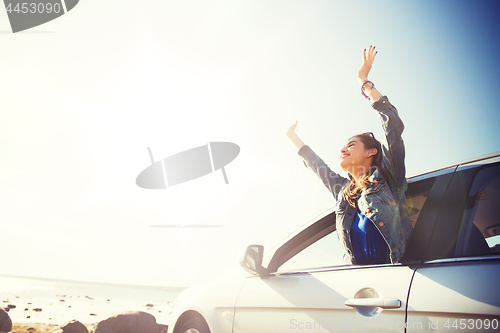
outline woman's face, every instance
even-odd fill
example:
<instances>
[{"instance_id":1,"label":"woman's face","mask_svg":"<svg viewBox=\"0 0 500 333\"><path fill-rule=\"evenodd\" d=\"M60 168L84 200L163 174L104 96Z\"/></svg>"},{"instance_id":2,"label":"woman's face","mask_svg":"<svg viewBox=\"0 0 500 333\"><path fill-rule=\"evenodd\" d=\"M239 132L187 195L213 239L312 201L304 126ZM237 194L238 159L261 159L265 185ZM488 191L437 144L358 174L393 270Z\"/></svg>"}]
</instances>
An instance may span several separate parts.
<instances>
[{"instance_id":1,"label":"woman's face","mask_svg":"<svg viewBox=\"0 0 500 333\"><path fill-rule=\"evenodd\" d=\"M373 149L366 149L363 143L359 138L355 136L348 140L347 144L340 150L340 165L342 169L354 175L355 173L362 174L366 174L371 164L372 158L370 158Z\"/></svg>"}]
</instances>

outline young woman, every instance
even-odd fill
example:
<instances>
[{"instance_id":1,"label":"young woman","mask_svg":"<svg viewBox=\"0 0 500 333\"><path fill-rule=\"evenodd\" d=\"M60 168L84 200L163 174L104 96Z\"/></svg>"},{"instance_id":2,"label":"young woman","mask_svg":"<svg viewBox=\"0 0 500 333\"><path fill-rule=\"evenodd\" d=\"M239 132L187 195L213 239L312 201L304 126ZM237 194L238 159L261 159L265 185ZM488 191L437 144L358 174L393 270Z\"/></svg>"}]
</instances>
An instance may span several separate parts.
<instances>
[{"instance_id":1,"label":"young woman","mask_svg":"<svg viewBox=\"0 0 500 333\"><path fill-rule=\"evenodd\" d=\"M351 137L340 151L340 167L349 174L349 179L342 177L331 170L319 156L299 138L295 131L297 123L291 126L287 132L288 137L296 147L305 164L317 174L336 199L336 227L339 239L345 252L344 258L347 263L360 264L397 263L404 254L407 241L412 231L412 226L408 216L405 192L407 187L404 160L405 154L403 141L401 136L404 126L395 107L391 104L386 96L382 96L368 77L376 54L375 47L371 46L363 51L363 64L357 73L363 95L372 102L372 106L379 114L385 134L385 140L382 144L375 139L372 133L362 133Z\"/></svg>"}]
</instances>

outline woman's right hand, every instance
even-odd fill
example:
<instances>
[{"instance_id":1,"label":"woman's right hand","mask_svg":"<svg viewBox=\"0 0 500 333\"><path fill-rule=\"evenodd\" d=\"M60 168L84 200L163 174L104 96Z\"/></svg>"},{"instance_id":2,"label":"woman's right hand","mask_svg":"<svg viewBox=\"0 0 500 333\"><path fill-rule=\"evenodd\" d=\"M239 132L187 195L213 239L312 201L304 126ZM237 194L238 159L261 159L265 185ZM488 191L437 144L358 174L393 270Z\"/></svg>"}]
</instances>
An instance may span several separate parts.
<instances>
[{"instance_id":1,"label":"woman's right hand","mask_svg":"<svg viewBox=\"0 0 500 333\"><path fill-rule=\"evenodd\" d=\"M363 52L363 63L361 67L358 72L358 79L361 85L365 80L366 80L368 79L368 75L371 69L377 53L374 46L370 46L367 53L366 48Z\"/></svg>"},{"instance_id":2,"label":"woman's right hand","mask_svg":"<svg viewBox=\"0 0 500 333\"><path fill-rule=\"evenodd\" d=\"M288 136L290 136L291 133L294 133L297 126L297 120L294 125L290 126L286 134Z\"/></svg>"},{"instance_id":3,"label":"woman's right hand","mask_svg":"<svg viewBox=\"0 0 500 333\"><path fill-rule=\"evenodd\" d=\"M379 99L383 95L372 85L374 84L369 84L363 85L368 79L368 75L372 67L374 61L378 51L375 51L375 46L370 46L367 52L366 48L363 52L363 63L360 69L359 69L357 77L359 82L362 87L362 91L364 90L365 94L369 96L370 101L373 103Z\"/></svg>"},{"instance_id":4,"label":"woman's right hand","mask_svg":"<svg viewBox=\"0 0 500 333\"><path fill-rule=\"evenodd\" d=\"M290 126L286 134L286 135L292 142L297 149L299 149L306 144L304 144L304 143L295 132L295 130L297 126L297 121L291 126Z\"/></svg>"}]
</instances>

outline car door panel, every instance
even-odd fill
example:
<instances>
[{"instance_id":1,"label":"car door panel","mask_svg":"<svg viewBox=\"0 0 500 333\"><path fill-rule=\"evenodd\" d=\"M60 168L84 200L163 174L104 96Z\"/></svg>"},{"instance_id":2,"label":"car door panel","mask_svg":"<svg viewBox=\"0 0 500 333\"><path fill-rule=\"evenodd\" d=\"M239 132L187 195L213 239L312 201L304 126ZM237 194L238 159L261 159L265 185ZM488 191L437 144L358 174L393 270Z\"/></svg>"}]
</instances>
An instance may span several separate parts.
<instances>
[{"instance_id":1,"label":"car door panel","mask_svg":"<svg viewBox=\"0 0 500 333\"><path fill-rule=\"evenodd\" d=\"M234 333L267 332L292 332L303 329L314 329L314 332L337 332L342 331L363 332L369 329L383 329L390 332L404 332L406 301L410 283L414 270L407 266L397 265L381 265L377 266L352 266L348 268L312 271L303 273L275 275L267 278L247 278L237 299L235 310ZM400 300L400 307L386 309L362 307L360 311L364 311L365 315L360 314L356 309L345 304L347 300L356 298L356 296L364 298L384 298L388 301ZM379 313L372 316L366 316L370 311Z\"/></svg>"}]
</instances>

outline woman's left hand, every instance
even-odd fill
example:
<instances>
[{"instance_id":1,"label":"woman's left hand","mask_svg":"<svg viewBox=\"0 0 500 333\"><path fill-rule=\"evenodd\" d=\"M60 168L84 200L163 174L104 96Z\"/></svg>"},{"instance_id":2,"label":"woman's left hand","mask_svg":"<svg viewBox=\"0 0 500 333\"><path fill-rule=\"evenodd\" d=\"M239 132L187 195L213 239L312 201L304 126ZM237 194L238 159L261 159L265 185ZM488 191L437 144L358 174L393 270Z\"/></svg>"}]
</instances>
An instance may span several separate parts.
<instances>
[{"instance_id":1,"label":"woman's left hand","mask_svg":"<svg viewBox=\"0 0 500 333\"><path fill-rule=\"evenodd\" d=\"M358 80L359 80L361 84L366 80L368 79L368 75L370 71L376 55L377 53L374 46L370 46L367 53L366 48L363 52L363 64L361 67L358 72Z\"/></svg>"}]
</instances>

